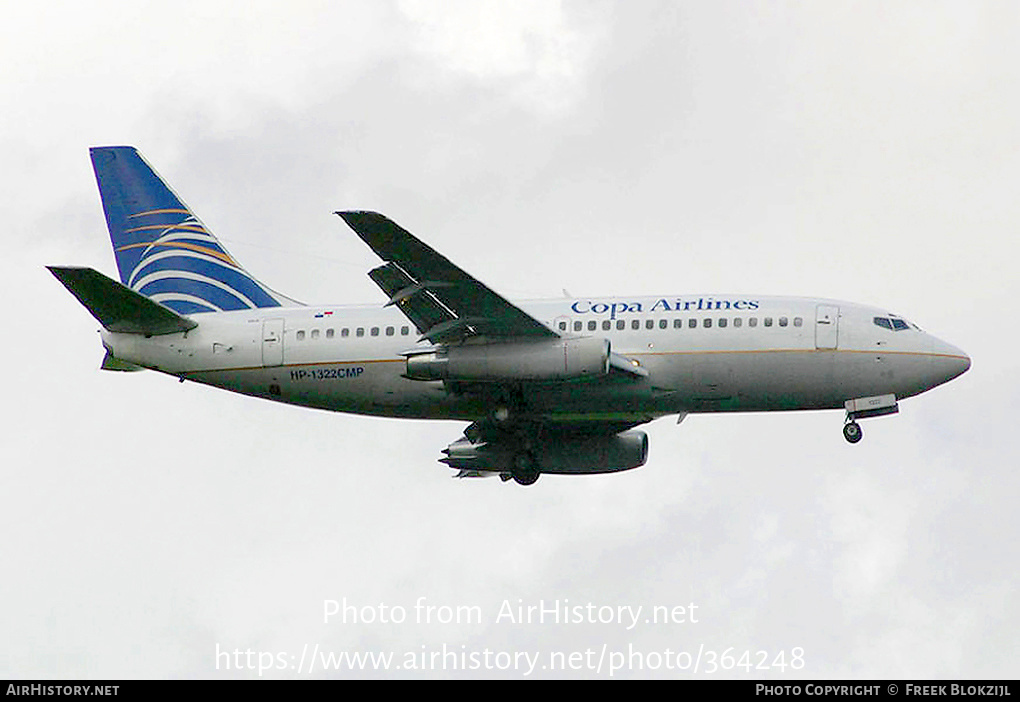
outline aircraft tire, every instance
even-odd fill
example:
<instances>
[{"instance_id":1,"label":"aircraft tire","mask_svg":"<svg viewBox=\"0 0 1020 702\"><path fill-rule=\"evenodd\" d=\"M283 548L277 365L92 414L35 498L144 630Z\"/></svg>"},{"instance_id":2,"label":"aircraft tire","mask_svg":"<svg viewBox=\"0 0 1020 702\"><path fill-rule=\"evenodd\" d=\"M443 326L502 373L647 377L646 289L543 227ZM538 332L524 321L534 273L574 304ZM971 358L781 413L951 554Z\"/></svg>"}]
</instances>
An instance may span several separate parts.
<instances>
[{"instance_id":1,"label":"aircraft tire","mask_svg":"<svg viewBox=\"0 0 1020 702\"><path fill-rule=\"evenodd\" d=\"M539 478L541 474L533 457L529 452L521 451L514 456L511 474L515 482L521 485L525 486L534 484Z\"/></svg>"},{"instance_id":2,"label":"aircraft tire","mask_svg":"<svg viewBox=\"0 0 1020 702\"><path fill-rule=\"evenodd\" d=\"M863 437L863 433L858 423L854 422L849 422L843 426L843 433L845 440L852 444L858 443Z\"/></svg>"}]
</instances>

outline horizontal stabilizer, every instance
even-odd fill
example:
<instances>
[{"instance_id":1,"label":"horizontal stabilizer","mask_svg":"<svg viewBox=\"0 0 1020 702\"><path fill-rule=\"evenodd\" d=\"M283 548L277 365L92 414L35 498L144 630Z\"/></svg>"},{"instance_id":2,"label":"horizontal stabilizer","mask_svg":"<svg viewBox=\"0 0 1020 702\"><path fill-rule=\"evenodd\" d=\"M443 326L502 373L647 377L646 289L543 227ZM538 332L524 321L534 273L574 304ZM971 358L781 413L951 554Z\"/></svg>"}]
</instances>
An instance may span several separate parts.
<instances>
[{"instance_id":1,"label":"horizontal stabilizer","mask_svg":"<svg viewBox=\"0 0 1020 702\"><path fill-rule=\"evenodd\" d=\"M61 283L74 295L107 330L115 332L156 335L185 332L198 326L196 322L173 311L157 302L90 268L80 267L61 267L52 266L47 267Z\"/></svg>"}]
</instances>

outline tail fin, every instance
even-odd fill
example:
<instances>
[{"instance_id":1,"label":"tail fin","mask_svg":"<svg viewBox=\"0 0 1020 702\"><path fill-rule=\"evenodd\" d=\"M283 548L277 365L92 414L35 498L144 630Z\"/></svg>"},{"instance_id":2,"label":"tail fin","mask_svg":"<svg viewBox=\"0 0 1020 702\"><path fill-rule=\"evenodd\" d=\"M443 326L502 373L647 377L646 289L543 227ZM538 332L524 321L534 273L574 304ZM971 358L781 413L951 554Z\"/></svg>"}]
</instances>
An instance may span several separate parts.
<instances>
[{"instance_id":1,"label":"tail fin","mask_svg":"<svg viewBox=\"0 0 1020 702\"><path fill-rule=\"evenodd\" d=\"M246 272L132 146L92 147L90 153L122 282L129 288L181 314L269 307L302 304L271 291Z\"/></svg>"}]
</instances>

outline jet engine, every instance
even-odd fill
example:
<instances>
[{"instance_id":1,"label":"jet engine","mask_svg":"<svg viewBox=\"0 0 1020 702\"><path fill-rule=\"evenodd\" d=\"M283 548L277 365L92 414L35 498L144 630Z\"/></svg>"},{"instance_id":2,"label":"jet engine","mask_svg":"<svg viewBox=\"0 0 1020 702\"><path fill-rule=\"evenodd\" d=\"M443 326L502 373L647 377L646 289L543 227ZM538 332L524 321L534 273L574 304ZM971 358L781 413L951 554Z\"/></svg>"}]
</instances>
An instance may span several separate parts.
<instances>
[{"instance_id":1,"label":"jet engine","mask_svg":"<svg viewBox=\"0 0 1020 702\"><path fill-rule=\"evenodd\" d=\"M505 343L469 344L444 347L407 355L405 377L416 380L452 380L489 382L506 381L557 381L605 375L609 372L610 358L610 342L605 339L588 337L582 338Z\"/></svg>"},{"instance_id":2,"label":"jet engine","mask_svg":"<svg viewBox=\"0 0 1020 702\"><path fill-rule=\"evenodd\" d=\"M549 437L542 443L535 446L527 446L510 440L474 443L463 437L446 448L440 462L461 470L504 472L516 475L523 467L533 473L574 474L596 474L622 471L642 466L647 461L648 439L644 431L628 430L615 435L603 436L570 435Z\"/></svg>"}]
</instances>

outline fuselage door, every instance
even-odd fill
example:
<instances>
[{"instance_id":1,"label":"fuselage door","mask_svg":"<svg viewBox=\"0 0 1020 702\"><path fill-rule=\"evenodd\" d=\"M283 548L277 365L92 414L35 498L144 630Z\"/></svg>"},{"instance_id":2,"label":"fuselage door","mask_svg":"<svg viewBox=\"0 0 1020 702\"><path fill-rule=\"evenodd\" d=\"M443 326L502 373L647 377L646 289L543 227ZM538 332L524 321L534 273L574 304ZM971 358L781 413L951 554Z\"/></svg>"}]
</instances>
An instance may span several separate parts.
<instances>
[{"instance_id":1,"label":"fuselage door","mask_svg":"<svg viewBox=\"0 0 1020 702\"><path fill-rule=\"evenodd\" d=\"M816 349L836 349L838 342L838 332L839 310L838 306L828 305L822 304L817 306L816 315Z\"/></svg>"},{"instance_id":2,"label":"fuselage door","mask_svg":"<svg viewBox=\"0 0 1020 702\"><path fill-rule=\"evenodd\" d=\"M284 319L267 319L263 321L262 340L262 363L264 367L278 366L283 364L283 341Z\"/></svg>"}]
</instances>

